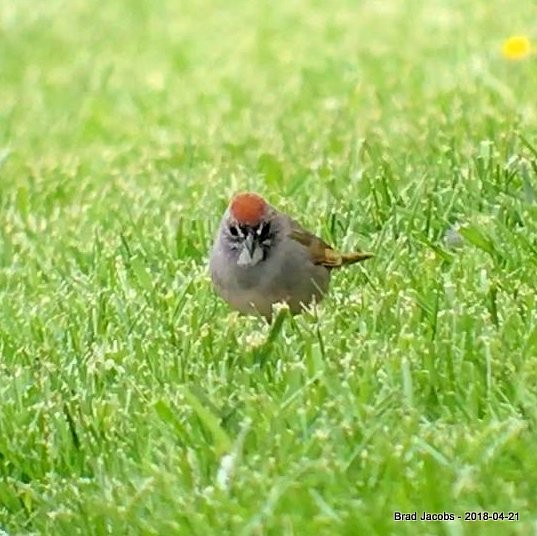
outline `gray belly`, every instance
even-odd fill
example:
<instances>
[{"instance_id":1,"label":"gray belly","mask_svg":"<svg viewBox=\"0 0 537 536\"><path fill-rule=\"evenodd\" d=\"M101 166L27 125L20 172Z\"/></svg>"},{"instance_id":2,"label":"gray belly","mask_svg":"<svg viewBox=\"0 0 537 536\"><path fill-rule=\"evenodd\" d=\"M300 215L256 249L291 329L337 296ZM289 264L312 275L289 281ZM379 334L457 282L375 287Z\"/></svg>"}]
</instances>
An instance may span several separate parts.
<instances>
[{"instance_id":1,"label":"gray belly","mask_svg":"<svg viewBox=\"0 0 537 536\"><path fill-rule=\"evenodd\" d=\"M253 314L260 315L270 318L272 313L272 307L275 303L286 302L293 314L299 313L313 301L320 302L328 289L330 278L330 271L323 266L312 264L307 255L306 249L294 247L282 252L278 259L273 258L262 262L252 267L239 266L235 263L226 264L226 270L220 263L214 263L211 267L212 280L219 295L233 308L244 314Z\"/></svg>"},{"instance_id":2,"label":"gray belly","mask_svg":"<svg viewBox=\"0 0 537 536\"><path fill-rule=\"evenodd\" d=\"M243 314L255 314L271 318L272 306L276 303L284 302L288 304L290 311L294 314L302 312L304 306L308 306L314 301L318 303L322 300L329 287L330 272L324 267L311 265L311 269L299 272L283 271L270 277L262 278L254 277L244 273L234 285L220 285L213 279L218 292L229 305Z\"/></svg>"}]
</instances>

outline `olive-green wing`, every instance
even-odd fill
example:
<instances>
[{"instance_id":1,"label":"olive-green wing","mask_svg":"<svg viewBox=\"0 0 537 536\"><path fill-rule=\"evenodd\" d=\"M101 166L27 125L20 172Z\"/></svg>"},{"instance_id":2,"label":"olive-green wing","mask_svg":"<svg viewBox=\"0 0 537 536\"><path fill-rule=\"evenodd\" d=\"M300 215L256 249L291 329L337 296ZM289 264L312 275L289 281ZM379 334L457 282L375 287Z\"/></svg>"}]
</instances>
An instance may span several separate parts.
<instances>
[{"instance_id":1,"label":"olive-green wing","mask_svg":"<svg viewBox=\"0 0 537 536\"><path fill-rule=\"evenodd\" d=\"M291 221L292 228L289 234L290 238L298 242L308 249L310 257L313 263L318 265L322 265L328 268L337 268L349 264L359 262L370 258L374 255L365 252L341 253L335 250L323 240L315 235L304 229L295 221Z\"/></svg>"}]
</instances>

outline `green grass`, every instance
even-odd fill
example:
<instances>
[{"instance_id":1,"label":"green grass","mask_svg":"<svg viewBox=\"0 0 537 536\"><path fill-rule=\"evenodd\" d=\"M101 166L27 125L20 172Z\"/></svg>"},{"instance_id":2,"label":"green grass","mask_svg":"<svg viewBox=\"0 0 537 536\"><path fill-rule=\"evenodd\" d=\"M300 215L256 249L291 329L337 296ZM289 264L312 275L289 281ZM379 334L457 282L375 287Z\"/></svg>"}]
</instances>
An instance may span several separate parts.
<instances>
[{"instance_id":1,"label":"green grass","mask_svg":"<svg viewBox=\"0 0 537 536\"><path fill-rule=\"evenodd\" d=\"M537 530L537 128L537 57L509 63L499 53L502 41L511 34L537 35L535 4L528 0L380 1L288 2L115 0L111 2L4 0L0 6L0 527L10 535L191 534L275 535L344 534L535 534ZM212 236L231 192L252 188L340 247L374 250L376 259L335 275L331 295L316 314L291 319L282 315L271 328L259 320L235 316L212 292L206 266ZM393 522L394 512L518 511L520 522Z\"/></svg>"}]
</instances>

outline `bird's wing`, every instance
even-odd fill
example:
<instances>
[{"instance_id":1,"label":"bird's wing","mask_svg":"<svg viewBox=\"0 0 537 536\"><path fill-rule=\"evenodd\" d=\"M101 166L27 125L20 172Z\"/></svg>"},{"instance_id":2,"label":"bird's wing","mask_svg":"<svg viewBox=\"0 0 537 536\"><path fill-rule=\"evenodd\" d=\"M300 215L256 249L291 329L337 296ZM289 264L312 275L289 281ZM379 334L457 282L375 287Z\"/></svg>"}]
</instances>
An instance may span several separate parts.
<instances>
[{"instance_id":1,"label":"bird's wing","mask_svg":"<svg viewBox=\"0 0 537 536\"><path fill-rule=\"evenodd\" d=\"M311 260L314 264L324 266L328 268L337 268L344 265L362 261L372 257L372 254L359 252L346 254L340 253L335 250L327 243L322 239L301 227L296 221L290 219L291 227L289 237L298 242L307 248Z\"/></svg>"}]
</instances>

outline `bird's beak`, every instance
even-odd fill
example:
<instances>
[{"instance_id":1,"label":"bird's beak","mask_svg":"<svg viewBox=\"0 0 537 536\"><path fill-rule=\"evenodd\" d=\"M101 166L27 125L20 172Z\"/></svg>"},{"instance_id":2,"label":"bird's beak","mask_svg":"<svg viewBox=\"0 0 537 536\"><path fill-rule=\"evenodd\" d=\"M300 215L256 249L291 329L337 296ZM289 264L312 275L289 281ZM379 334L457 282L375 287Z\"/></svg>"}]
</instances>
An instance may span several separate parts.
<instances>
[{"instance_id":1,"label":"bird's beak","mask_svg":"<svg viewBox=\"0 0 537 536\"><path fill-rule=\"evenodd\" d=\"M237 263L241 266L254 266L263 259L263 250L258 245L253 234L248 234L244 240L242 252L240 254Z\"/></svg>"},{"instance_id":2,"label":"bird's beak","mask_svg":"<svg viewBox=\"0 0 537 536\"><path fill-rule=\"evenodd\" d=\"M244 242L244 247L248 253L251 260L252 257L253 259L254 252L256 245L254 241L254 237L253 234L248 234L245 239Z\"/></svg>"}]
</instances>

